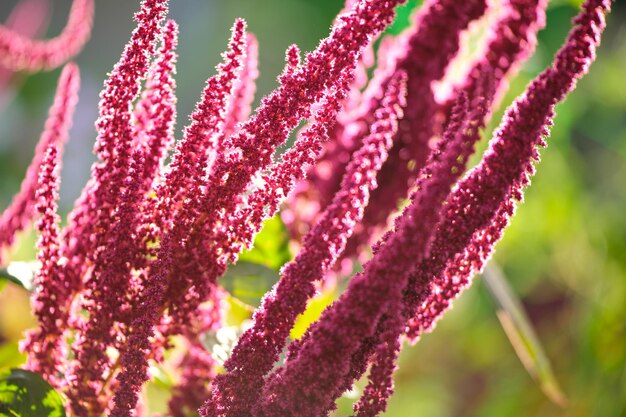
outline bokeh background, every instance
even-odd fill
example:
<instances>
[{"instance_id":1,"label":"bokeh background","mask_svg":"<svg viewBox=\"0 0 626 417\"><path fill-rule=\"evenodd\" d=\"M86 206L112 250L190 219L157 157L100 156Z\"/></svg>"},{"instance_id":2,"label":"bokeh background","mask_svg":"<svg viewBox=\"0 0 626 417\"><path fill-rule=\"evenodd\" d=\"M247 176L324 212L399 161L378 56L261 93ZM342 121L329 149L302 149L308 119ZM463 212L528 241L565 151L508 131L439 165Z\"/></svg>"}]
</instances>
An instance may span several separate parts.
<instances>
[{"instance_id":1,"label":"bokeh background","mask_svg":"<svg viewBox=\"0 0 626 417\"><path fill-rule=\"evenodd\" d=\"M562 408L550 402L523 368L496 317L494 304L479 279L457 302L434 332L414 346L405 346L396 376L397 390L389 405L388 416L566 416L625 417L626 409L626 4L617 0L595 65L566 102L559 106L554 128L531 188L494 256L525 306L570 404ZM229 29L235 17L244 17L260 42L259 98L274 88L287 46L296 42L302 50L312 50L327 33L332 20L344 3L340 0L172 0L171 15L181 26L178 74L179 133L190 114L207 77L213 74L229 36ZM93 37L77 60L82 72L80 101L64 159L61 210L66 214L88 177L95 134L93 126L97 113L98 94L105 76L117 60L133 28L131 17L139 2L123 0L98 0ZM42 128L59 71L30 75L18 74L0 95L0 210L7 206L21 181ZM498 121L503 109L545 65L563 41L580 1L550 1L546 30L541 31L537 51L514 80L494 120ZM14 349L23 329L31 325L27 293L8 284L0 294L0 367L15 359ZM58 33L66 18L70 0L53 0L47 36ZM22 237L12 259L34 259L34 237L28 233ZM0 0L0 21L4 21L17 0ZM396 29L406 24L410 8L420 2L412 1L403 11ZM338 415L349 415L351 399L342 398Z\"/></svg>"}]
</instances>

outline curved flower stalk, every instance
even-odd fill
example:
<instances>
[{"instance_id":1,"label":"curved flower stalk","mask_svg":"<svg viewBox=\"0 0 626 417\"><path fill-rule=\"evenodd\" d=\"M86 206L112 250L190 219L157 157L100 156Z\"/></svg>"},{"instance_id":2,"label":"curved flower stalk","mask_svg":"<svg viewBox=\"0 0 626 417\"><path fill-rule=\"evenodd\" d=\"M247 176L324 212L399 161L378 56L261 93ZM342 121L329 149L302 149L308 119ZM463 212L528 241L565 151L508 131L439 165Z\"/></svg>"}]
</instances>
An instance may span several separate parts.
<instances>
[{"instance_id":1,"label":"curved flower stalk","mask_svg":"<svg viewBox=\"0 0 626 417\"><path fill-rule=\"evenodd\" d=\"M442 154L441 161L430 168L430 176L423 176L412 199L413 203L397 221L396 230L388 236L362 274L353 279L347 292L314 326L299 348L265 385L264 398L257 415L318 415L342 392L341 375L349 374L353 357L358 351L358 339L365 344L376 332L376 324L386 314L393 315L402 313L403 291L409 284L427 288L434 275L418 275L418 280L407 272L412 267L409 258L418 259L418 265L425 263L440 249L439 242L447 249L462 241L460 249L468 245L473 234L486 227L491 232L507 225L504 221L492 223L493 217L503 212L512 215L510 199L521 199L521 190L529 181L529 175L533 172L532 161L538 157L536 146L544 144L542 136L548 134L554 107L574 87L576 80L586 72L595 55L595 48L604 25L604 13L608 10L609 2L589 1L575 21L577 25L571 33L564 47L556 56L554 65L539 76L509 111L482 163L460 183L441 210L441 222L428 251L426 236L434 232L431 228L436 225L439 199L445 197L445 186L452 183L443 180L453 172L445 162L454 163L460 149ZM446 300L450 293L435 292L439 300ZM450 229L441 230L450 215ZM397 337L404 330L404 325L396 327ZM489 237L489 245L482 245L483 251L493 243ZM415 233L419 227L425 228L419 233Z\"/></svg>"},{"instance_id":2,"label":"curved flower stalk","mask_svg":"<svg viewBox=\"0 0 626 417\"><path fill-rule=\"evenodd\" d=\"M248 33L246 41L246 48L245 61L237 82L229 104L229 108L224 126L224 136L227 137L236 132L237 125L245 121L250 116L256 88L256 80L259 74L258 69L258 42L254 34Z\"/></svg>"},{"instance_id":3,"label":"curved flower stalk","mask_svg":"<svg viewBox=\"0 0 626 417\"><path fill-rule=\"evenodd\" d=\"M436 131L436 113L438 109L431 86L432 82L442 78L449 62L458 52L460 36L470 23L484 14L486 7L485 0L473 0L461 3L447 0L431 0L415 16L413 26L383 49L381 58L386 66L371 83L362 98L361 108L343 122L344 126L336 140L329 143L323 160L309 175L309 187L320 191L317 198L322 209L329 203L337 189L350 154L356 150L367 133L366 127L371 124L375 109L380 105L381 93L395 72L401 71L407 73L407 109L401 121L390 156L378 176L378 183L384 185L375 191L355 234L350 241L345 256L354 256L365 246L369 246L371 238L387 225L389 215L397 210L398 202L407 196L409 187L429 153L428 142Z\"/></svg>"},{"instance_id":4,"label":"curved flower stalk","mask_svg":"<svg viewBox=\"0 0 626 417\"><path fill-rule=\"evenodd\" d=\"M143 194L154 187L156 180L164 168L164 163L168 153L175 141L174 130L176 123L176 107L177 99L175 94L176 84L175 80L177 56L176 50L178 42L178 25L172 20L168 20L163 28L161 45L147 75L146 87L136 105L133 114L133 120L134 152L139 152L145 157L144 171L140 177L144 182L139 193Z\"/></svg>"},{"instance_id":5,"label":"curved flower stalk","mask_svg":"<svg viewBox=\"0 0 626 417\"><path fill-rule=\"evenodd\" d=\"M194 220L201 216L202 210L199 201L207 171L216 157L225 151L223 134L229 114L226 110L236 95L246 61L247 41L246 22L239 18L234 24L228 50L223 55L223 62L217 66L217 74L208 80L201 99L192 117L192 123L185 131L184 136L175 149L172 161L166 169L163 180L157 187L155 191L159 202L156 211L162 225L159 237L172 246L161 244L158 254L170 249L175 256L186 256L186 251L178 246L188 231L180 226L184 224L191 228ZM169 281L164 300L167 304L160 309L167 310L167 324L164 328L169 335L179 333L193 321L199 302L190 307L185 298L194 280L200 278L203 274L197 267L197 263L191 264L187 261L182 261L181 265L189 265L188 269L179 268L167 273L178 278ZM158 262L153 265L153 270L161 266ZM170 240L170 235L177 236ZM216 288L210 286L211 292Z\"/></svg>"},{"instance_id":6,"label":"curved flower stalk","mask_svg":"<svg viewBox=\"0 0 626 417\"><path fill-rule=\"evenodd\" d=\"M36 277L37 292L34 298L35 310L40 323L40 328L36 331L30 333L29 339L23 347L29 354L29 362L27 366L32 370L39 372L57 386L58 357L61 340L61 336L58 332L57 320L63 323L67 317L55 305L55 298L65 298L66 292L58 268L58 264L60 260L59 245L59 226L58 205L59 174L61 162L58 145L52 141L48 146L42 163L38 181L37 200L37 211L42 215L36 225L41 238L37 244L39 251L38 256L41 267Z\"/></svg>"},{"instance_id":7,"label":"curved flower stalk","mask_svg":"<svg viewBox=\"0 0 626 417\"><path fill-rule=\"evenodd\" d=\"M133 138L131 126L133 102L138 95L141 81L147 77L150 56L155 53L157 39L161 31L160 23L165 17L167 0L145 0L136 18L139 27L133 33L131 42L106 82L100 101L100 116L96 124L98 135L95 150L100 160L92 168L92 179L83 192L65 233L67 244L64 254L70 261L67 269L79 276L87 266L86 262L91 262L89 279L84 282L81 306L90 316L87 323L76 322L77 332L72 348L76 359L70 370L68 395L74 414L100 416L107 404L105 381L112 365L106 350L109 346L116 347L119 340L115 323L125 321L126 303L120 303L120 295L127 293L130 282L130 266L139 254L133 240L136 234L138 206L143 197L137 192L141 181L135 181L143 172L146 157L138 152L133 152ZM79 262L78 271L69 269Z\"/></svg>"},{"instance_id":8,"label":"curved flower stalk","mask_svg":"<svg viewBox=\"0 0 626 417\"><path fill-rule=\"evenodd\" d=\"M6 28L26 37L34 37L40 35L47 27L50 14L50 0L21 0L12 10L5 23ZM0 110L7 104L14 93L12 90L17 79L15 71L3 65L0 60Z\"/></svg>"},{"instance_id":9,"label":"curved flower stalk","mask_svg":"<svg viewBox=\"0 0 626 417\"><path fill-rule=\"evenodd\" d=\"M28 168L19 193L13 199L11 203L0 216L0 251L13 244L16 233L26 228L36 215L35 204L37 200L36 193L38 186L38 176L47 150L50 144L56 143L60 153L67 139L73 112L76 103L79 80L77 67L73 64L68 64L64 69L59 80L54 102L49 112L45 127L37 146L34 157ZM0 264L4 263L1 251L0 253Z\"/></svg>"},{"instance_id":10,"label":"curved flower stalk","mask_svg":"<svg viewBox=\"0 0 626 417\"><path fill-rule=\"evenodd\" d=\"M59 173L61 165L61 152L70 127L73 112L76 105L79 82L79 70L74 64L67 64L60 77L55 100L38 148L45 153L34 159L41 158L41 162L33 166L39 170L36 194L36 208L41 217L36 225L40 236L37 246L39 250L38 259L41 265L35 279L36 292L33 297L34 310L40 326L28 334L21 347L28 355L28 369L39 373L54 386L59 387L64 364L62 360L67 354L64 344L63 334L67 324L69 313L64 307L73 290L64 279L60 261L59 217L57 211L59 180Z\"/></svg>"},{"instance_id":11,"label":"curved flower stalk","mask_svg":"<svg viewBox=\"0 0 626 417\"><path fill-rule=\"evenodd\" d=\"M273 290L264 298L262 308L254 314L254 326L242 336L225 366L228 373L217 377L212 398L201 411L202 416L219 415L223 413L234 416L251 414L250 405L255 403L262 388L263 378L271 369L284 347L289 331L298 315L305 310L307 300L313 296L315 291L314 283L322 278L341 253L354 227L359 221L372 189L376 188L375 176L385 160L397 127L397 120L401 115L405 94L404 77L397 76L390 83L382 105L376 113L376 120L369 135L348 166L341 188L316 225L306 237L302 249L295 260L284 267L281 272L281 279ZM266 348L260 350L255 347L262 345Z\"/></svg>"},{"instance_id":12,"label":"curved flower stalk","mask_svg":"<svg viewBox=\"0 0 626 417\"><path fill-rule=\"evenodd\" d=\"M409 271L423 253L428 243L430 230L438 220L438 209L458 174L453 168L465 162L460 156L463 152L465 141L467 102L461 102L456 117L447 129L449 140L441 142L445 145L440 158L437 154L430 170L424 173L412 198L412 203L398 220L395 233L390 234L385 244L364 267L364 271L352 279L348 289L336 303L324 313L320 319L309 331L296 353L292 351L285 365L273 373L266 382L257 415L261 416L290 415L317 416L333 408L334 401L345 391L343 378L351 372L352 358L357 351L360 341L373 335L382 313L402 314L402 291L409 278Z\"/></svg>"},{"instance_id":13,"label":"curved flower stalk","mask_svg":"<svg viewBox=\"0 0 626 417\"><path fill-rule=\"evenodd\" d=\"M532 162L539 159L538 147L547 145L543 138L548 136L554 113L554 108L575 87L577 80L584 75L595 58L595 52L605 25L604 16L610 9L610 0L587 0L583 6L583 10L574 20L575 25L561 50L556 54L552 66L544 71L527 87L526 91L508 110L483 160L457 187L448 200L448 209L439 226L434 239L430 259L418 265L413 282L432 282L428 295L421 303L415 316L410 322L408 334L414 341L423 332L431 330L437 319L449 308L452 301L470 282L470 278L482 269L514 212L515 202L522 200L524 187L528 185L534 170Z\"/></svg>"},{"instance_id":14,"label":"curved flower stalk","mask_svg":"<svg viewBox=\"0 0 626 417\"><path fill-rule=\"evenodd\" d=\"M83 47L90 37L93 19L95 0L74 0L70 12L67 23L61 34L54 38L42 41L33 40L0 24L0 61L7 67L15 71L38 71L43 69L48 70L56 68L76 55Z\"/></svg>"}]
</instances>

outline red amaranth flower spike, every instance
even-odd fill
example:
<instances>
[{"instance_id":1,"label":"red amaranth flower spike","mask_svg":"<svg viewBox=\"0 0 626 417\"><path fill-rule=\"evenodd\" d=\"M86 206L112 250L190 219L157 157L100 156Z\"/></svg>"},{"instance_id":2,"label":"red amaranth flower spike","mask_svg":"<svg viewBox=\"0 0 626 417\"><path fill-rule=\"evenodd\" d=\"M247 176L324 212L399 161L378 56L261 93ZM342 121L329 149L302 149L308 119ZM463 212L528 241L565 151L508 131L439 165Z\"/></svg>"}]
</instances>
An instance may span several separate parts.
<instances>
[{"instance_id":1,"label":"red amaranth flower spike","mask_svg":"<svg viewBox=\"0 0 626 417\"><path fill-rule=\"evenodd\" d=\"M436 131L436 113L438 109L431 86L432 82L443 77L450 59L455 56L459 48L459 38L470 22L484 14L486 7L485 0L469 0L460 5L454 0L431 0L416 14L414 25L395 40L394 51L384 58L394 61L383 63L389 68L381 73L381 78L375 78L363 97L364 102L355 119L348 122L338 140L329 143L324 165L320 164L312 170L310 182L321 191L321 208L325 207L338 188L340 179L350 154L357 148L367 130L363 130L371 121L374 111L379 104L380 93L395 71L404 71L407 75L407 107L399 127L390 156L378 175L377 182L382 185L373 194L361 222L348 244L345 255L352 256L371 244L370 240L387 226L389 215L396 211L400 200L408 195L409 188L430 152L428 142ZM329 164L333 174L327 174Z\"/></svg>"},{"instance_id":2,"label":"red amaranth flower spike","mask_svg":"<svg viewBox=\"0 0 626 417\"><path fill-rule=\"evenodd\" d=\"M258 69L258 42L254 34L248 33L246 41L246 48L245 61L229 103L229 108L225 121L223 133L225 137L229 136L235 132L238 124L243 122L250 116L256 88L256 80L259 74Z\"/></svg>"},{"instance_id":3,"label":"red amaranth flower spike","mask_svg":"<svg viewBox=\"0 0 626 417\"><path fill-rule=\"evenodd\" d=\"M57 208L59 181L59 173L61 165L61 152L70 127L72 116L78 99L79 75L78 68L73 64L67 64L59 79L56 96L39 147L46 146L41 151L46 153L40 156L41 162L34 166L40 170L37 180L36 207L42 218L36 223L40 238L37 245L39 250L38 259L42 265L35 278L35 292L33 296L33 307L39 323L38 329L29 332L21 347L28 355L28 369L38 372L49 382L59 389L61 385L64 361L67 354L62 337L67 327L68 317L67 300L76 290L64 278L63 272L59 265L60 260L59 219Z\"/></svg>"},{"instance_id":4,"label":"red amaranth flower spike","mask_svg":"<svg viewBox=\"0 0 626 417\"><path fill-rule=\"evenodd\" d=\"M216 67L217 74L208 79L200 101L191 117L191 123L185 130L184 137L177 145L162 182L156 191L161 206L158 211L171 210L161 215L167 218L174 219L176 209L180 207L185 199L196 198L211 160L223 153L224 149L223 131L227 114L226 109L236 83L244 65L246 50L246 24L244 20L238 18L233 25L231 37L227 51L223 53L223 62Z\"/></svg>"},{"instance_id":5,"label":"red amaranth flower spike","mask_svg":"<svg viewBox=\"0 0 626 417\"><path fill-rule=\"evenodd\" d=\"M175 142L174 131L176 120L176 107L177 99L175 93L176 83L173 77L176 71L178 36L178 25L172 20L168 20L163 28L162 43L148 73L145 89L133 112L134 146L145 157L144 171L140 177L144 182L141 187L142 194L151 189L162 170L168 152Z\"/></svg>"},{"instance_id":6,"label":"red amaranth flower spike","mask_svg":"<svg viewBox=\"0 0 626 417\"><path fill-rule=\"evenodd\" d=\"M68 260L66 270L78 280L87 272L88 265L99 252L98 248L104 247L107 243L105 235L114 219L114 209L128 171L130 154L134 145L131 122L132 118L132 104L138 94L141 82L146 77L148 70L148 60L155 50L155 42L161 30L160 24L167 9L167 0L143 0L141 11L134 16L138 24L123 54L106 81L99 104L100 116L97 122L98 137L94 150L100 160L92 166L92 177L87 184L69 216L68 226L63 230L63 254Z\"/></svg>"},{"instance_id":7,"label":"red amaranth flower spike","mask_svg":"<svg viewBox=\"0 0 626 417\"><path fill-rule=\"evenodd\" d=\"M172 417L187 417L191 414L196 413L210 394L210 384L216 375L216 364L210 353L201 344L192 344L182 360L179 366L182 370L181 381L174 387L172 397L168 403L169 413Z\"/></svg>"},{"instance_id":8,"label":"red amaranth flower spike","mask_svg":"<svg viewBox=\"0 0 626 417\"><path fill-rule=\"evenodd\" d=\"M15 5L5 23L6 28L26 37L34 37L40 35L46 30L50 16L50 0L21 0ZM8 100L7 95L11 95L13 91L7 91L7 87L14 83L16 76L16 72L7 67L0 62L0 109L2 109Z\"/></svg>"},{"instance_id":9,"label":"red amaranth flower spike","mask_svg":"<svg viewBox=\"0 0 626 417\"><path fill-rule=\"evenodd\" d=\"M432 282L428 295L420 304L418 312L409 324L408 335L414 340L426 331L431 330L437 319L444 313L461 290L468 286L472 275L481 270L489 257L514 211L514 201L521 201L524 187L528 185L534 171L533 162L539 159L538 146L546 146L543 138L548 136L554 113L554 108L575 87L577 80L584 75L595 58L595 52L605 25L604 15L610 10L610 0L587 0L583 5L583 10L574 20L574 26L561 50L556 54L553 64L530 83L525 92L507 111L499 128L494 134L490 147L481 163L468 174L448 199L448 209L437 230L429 259L419 265L414 278L417 285Z\"/></svg>"},{"instance_id":10,"label":"red amaranth flower spike","mask_svg":"<svg viewBox=\"0 0 626 417\"><path fill-rule=\"evenodd\" d=\"M133 103L149 70L149 59L156 51L156 44L167 8L167 0L144 0L136 16L137 26L123 54L106 81L99 104L100 116L96 124L98 136L94 150L100 159L92 167L92 178L85 188L70 218L70 223L64 234L66 244L63 253L69 260L66 266L67 273L79 277L92 266L89 279L84 282L81 306L90 315L87 323L76 320L77 332L72 348L76 359L69 371L68 381L71 385L68 395L71 409L78 415L99 416L108 405L106 381L107 374L115 371L105 350L120 340L115 323L125 312L120 306L120 297L126 294L131 281L129 277L130 265L136 254L133 237L136 232L135 218L138 204L143 198L138 192L143 171L144 159L140 153L134 152L133 132L131 127Z\"/></svg>"},{"instance_id":11,"label":"red amaranth flower spike","mask_svg":"<svg viewBox=\"0 0 626 417\"><path fill-rule=\"evenodd\" d=\"M455 118L448 128L449 141L442 141L443 149L441 155L435 154L436 163L432 164L428 172L423 172L411 199L412 203L397 220L395 232L389 234L385 243L370 262L364 265L364 271L352 279L347 290L335 304L324 312L322 316L309 330L297 352L292 351L285 364L272 374L265 383L263 398L258 406L257 415L267 417L278 415L318 416L332 410L334 402L345 390L344 378L351 373L353 355L358 351L361 341L374 335L377 323L384 313L402 315L402 296L402 292L408 281L410 269L416 261L423 257L429 241L430 231L437 221L439 209L458 173L453 168L465 163L459 155L463 154L467 124L467 103L461 103ZM401 333L402 327L391 330Z\"/></svg>"},{"instance_id":12,"label":"red amaranth flower spike","mask_svg":"<svg viewBox=\"0 0 626 417\"><path fill-rule=\"evenodd\" d=\"M190 222L199 217L203 209L199 204L206 172L217 155L224 153L225 129L228 118L234 116L224 109L232 110L232 100L236 98L238 83L244 75L246 62L247 40L251 39L245 32L246 22L238 18L233 27L228 49L223 55L223 62L217 66L217 74L208 80L201 99L192 117L192 123L185 131L185 136L176 148L172 163L166 168L163 181L156 189L158 203L156 213L158 222L161 227L160 234L171 233L180 237L167 241L175 245L181 242L183 234L190 231L180 227L185 222ZM180 265L190 265L190 269L179 268L169 273L178 278L170 281L165 297L168 316L164 318L168 325L161 326L167 335L179 333L193 321L199 303L192 304L185 301L188 291L194 280L202 276L196 267L198 262L183 261ZM209 293L214 289L214 285L209 285ZM191 248L183 251L186 257ZM243 105L240 101L237 105Z\"/></svg>"},{"instance_id":13,"label":"red amaranth flower spike","mask_svg":"<svg viewBox=\"0 0 626 417\"><path fill-rule=\"evenodd\" d=\"M19 193L13 199L9 207L7 207L0 217L0 251L12 244L14 240L16 233L24 229L32 221L36 214L35 206L36 200L36 191L38 187L38 176L45 153L51 143L56 143L60 152L67 139L72 116L77 99L77 92L79 84L78 68L73 64L68 64L64 69L59 80L53 106L51 107L45 127L37 146L34 157L28 168ZM1 251L0 254L0 264L4 263Z\"/></svg>"},{"instance_id":14,"label":"red amaranth flower spike","mask_svg":"<svg viewBox=\"0 0 626 417\"><path fill-rule=\"evenodd\" d=\"M7 67L15 71L38 71L43 69L48 70L58 67L76 55L83 47L89 38L91 33L94 10L95 0L73 0L67 23L61 34L54 38L41 41L31 39L0 24L0 61Z\"/></svg>"},{"instance_id":15,"label":"red amaranth flower spike","mask_svg":"<svg viewBox=\"0 0 626 417\"><path fill-rule=\"evenodd\" d=\"M133 114L133 131L134 151L144 159L142 172L136 178L142 182L136 192L144 196L139 209L139 217L136 221L138 229L136 243L141 249L141 259L136 259L139 265L150 256L155 256L155 250L150 246L157 241L168 219L166 215L158 210L158 197L150 192L156 188L162 180L166 169L165 163L168 153L175 143L176 107L177 99L175 93L176 83L173 77L176 71L178 36L178 25L172 20L168 20L163 29L162 43L148 73L146 87L136 105Z\"/></svg>"},{"instance_id":16,"label":"red amaranth flower spike","mask_svg":"<svg viewBox=\"0 0 626 417\"><path fill-rule=\"evenodd\" d=\"M268 373L284 348L288 334L297 316L305 310L307 300L313 296L315 291L314 282L322 279L341 253L355 225L359 222L371 191L376 187L375 176L385 160L405 102L405 77L399 74L389 84L383 103L376 113L376 121L361 147L354 155L353 161L348 166L341 188L316 225L305 238L303 247L294 261L286 265L281 272L281 278L273 290L264 298L262 307L254 315L255 324L241 337L230 358L225 364L228 373L218 376L214 384L213 397L201 411L201 415L215 415L218 409L228 410L230 416L249 415L251 405L255 403L262 387L264 375ZM304 169L297 160L292 165L289 158L285 158L286 168L278 167L282 170Z\"/></svg>"},{"instance_id":17,"label":"red amaranth flower spike","mask_svg":"<svg viewBox=\"0 0 626 417\"><path fill-rule=\"evenodd\" d=\"M40 236L37 244L38 250L38 260L41 264L34 283L36 287L33 299L33 303L39 323L39 329L29 332L28 337L22 347L28 354L27 368L42 375L47 381L59 388L59 376L62 372L60 359L67 353L63 351L61 338L66 320L65 312L58 308L56 304L56 298L64 298L67 293L58 265L60 260L59 245L59 225L60 221L57 203L58 199L59 179L61 163L58 145L52 141L46 150L39 174L37 196L37 210L41 216L37 223L37 230Z\"/></svg>"}]
</instances>

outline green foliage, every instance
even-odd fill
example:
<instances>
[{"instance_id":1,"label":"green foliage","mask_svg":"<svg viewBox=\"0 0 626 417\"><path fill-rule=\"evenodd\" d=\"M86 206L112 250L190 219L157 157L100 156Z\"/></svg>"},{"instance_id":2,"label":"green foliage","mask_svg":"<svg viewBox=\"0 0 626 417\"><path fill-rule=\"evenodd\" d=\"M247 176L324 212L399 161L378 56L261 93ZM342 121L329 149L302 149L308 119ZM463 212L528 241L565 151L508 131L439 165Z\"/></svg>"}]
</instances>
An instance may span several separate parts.
<instances>
[{"instance_id":1,"label":"green foliage","mask_svg":"<svg viewBox=\"0 0 626 417\"><path fill-rule=\"evenodd\" d=\"M422 0L408 0L405 4L400 6L396 9L397 13L397 16L393 24L386 30L385 34L397 35L401 33L404 29L408 28L411 24L411 17L414 12L423 2Z\"/></svg>"},{"instance_id":2,"label":"green foliage","mask_svg":"<svg viewBox=\"0 0 626 417\"><path fill-rule=\"evenodd\" d=\"M241 261L236 264L229 267L225 275L220 279L220 283L224 289L228 291L233 297L248 305L255 307L259 306L263 296L278 280L278 273L264 265L250 262Z\"/></svg>"},{"instance_id":3,"label":"green foliage","mask_svg":"<svg viewBox=\"0 0 626 417\"><path fill-rule=\"evenodd\" d=\"M26 362L26 355L19 350L18 342L15 341L0 345L0 369L10 368L20 366Z\"/></svg>"},{"instance_id":4,"label":"green foliage","mask_svg":"<svg viewBox=\"0 0 626 417\"><path fill-rule=\"evenodd\" d=\"M278 271L282 265L292 259L292 255L289 249L289 234L279 215L279 213L265 222L261 231L255 238L253 248L242 253L239 257L239 263L245 262L261 264Z\"/></svg>"},{"instance_id":5,"label":"green foliage","mask_svg":"<svg viewBox=\"0 0 626 417\"><path fill-rule=\"evenodd\" d=\"M319 319L325 309L333 303L337 295L335 291L330 290L326 290L310 300L309 301L306 309L303 313L299 315L290 333L290 337L295 340L299 339L303 336L310 325Z\"/></svg>"},{"instance_id":6,"label":"green foliage","mask_svg":"<svg viewBox=\"0 0 626 417\"><path fill-rule=\"evenodd\" d=\"M12 417L65 417L65 413L62 396L37 374L29 371L18 369L12 369L0 372L0 415L6 415Z\"/></svg>"},{"instance_id":7,"label":"green foliage","mask_svg":"<svg viewBox=\"0 0 626 417\"><path fill-rule=\"evenodd\" d=\"M262 297L279 279L279 270L283 264L291 260L292 255L289 249L289 234L278 214L265 222L261 231L255 238L253 248L241 254L237 263L230 266L225 274L220 280L220 284L236 299L250 306L255 307L259 306Z\"/></svg>"},{"instance_id":8,"label":"green foliage","mask_svg":"<svg viewBox=\"0 0 626 417\"><path fill-rule=\"evenodd\" d=\"M482 276L483 281L496 305L498 318L505 332L522 363L549 399L558 405L563 406L567 405L567 400L558 383L549 360L518 297L510 287L500 269L491 263L485 270Z\"/></svg>"}]
</instances>

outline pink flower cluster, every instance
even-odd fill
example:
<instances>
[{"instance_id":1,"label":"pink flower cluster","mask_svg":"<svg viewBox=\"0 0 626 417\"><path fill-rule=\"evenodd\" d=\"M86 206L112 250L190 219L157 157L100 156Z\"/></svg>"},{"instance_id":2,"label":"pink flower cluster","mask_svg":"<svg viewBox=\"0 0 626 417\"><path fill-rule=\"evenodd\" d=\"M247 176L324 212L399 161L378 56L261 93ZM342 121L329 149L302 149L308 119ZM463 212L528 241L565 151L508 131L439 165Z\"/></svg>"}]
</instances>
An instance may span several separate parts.
<instances>
[{"instance_id":1,"label":"pink flower cluster","mask_svg":"<svg viewBox=\"0 0 626 417\"><path fill-rule=\"evenodd\" d=\"M28 368L38 372L68 397L68 413L78 417L134 417L142 410L141 389L149 379L149 362L162 363L175 335L187 353L176 363L182 373L169 402L171 416L182 416L198 408L202 417L268 417L329 415L338 397L369 369L369 383L354 408L356 416L379 416L393 390L393 375L403 336L414 341L431 328L457 295L484 266L530 180L557 106L594 61L610 0L587 0L551 67L541 73L507 111L481 162L467 173L467 163L508 78L534 49L537 31L544 26L546 0L506 0L477 55L466 63L463 81L451 85L446 76L450 62L458 55L469 26L488 11L485 0L427 0L403 35L382 37L376 54L372 45L394 19L394 10L403 0L350 0L318 48L302 57L296 45L289 47L278 87L251 113L257 75L257 41L240 18L233 25L231 40L214 77L209 78L180 141L174 140L177 24L166 20L168 0L143 0L136 16L137 27L101 92L93 173L68 218L68 225L60 231L56 204L61 147L66 138L78 88L78 68L72 63L64 68L46 127L19 195L0 218L0 249L11 245L15 235L39 214L39 269L33 301L39 327L29 333L22 346L28 355ZM282 214L301 250L281 271L281 279L266 296L219 374L216 361L200 342L203 333L220 327L223 291L219 279L245 248L249 248L264 222L283 208ZM66 29L52 41L33 41L0 26L0 57L7 68L33 70L55 67L77 52L89 35L94 0L75 0ZM298 341L288 341L289 332L323 279L356 257L365 260L363 271L351 278L344 293ZM279 156L276 151L303 120L294 144ZM447 83L447 96L436 91L440 82ZM366 72L377 62L370 80ZM400 202L409 203L398 213Z\"/></svg>"}]
</instances>

